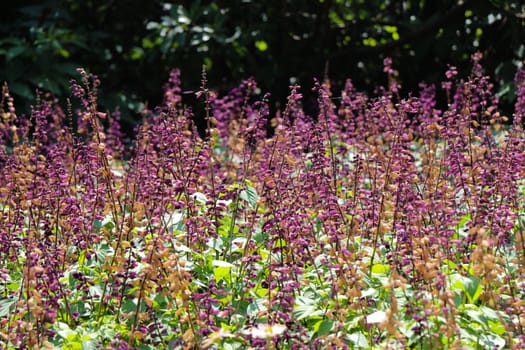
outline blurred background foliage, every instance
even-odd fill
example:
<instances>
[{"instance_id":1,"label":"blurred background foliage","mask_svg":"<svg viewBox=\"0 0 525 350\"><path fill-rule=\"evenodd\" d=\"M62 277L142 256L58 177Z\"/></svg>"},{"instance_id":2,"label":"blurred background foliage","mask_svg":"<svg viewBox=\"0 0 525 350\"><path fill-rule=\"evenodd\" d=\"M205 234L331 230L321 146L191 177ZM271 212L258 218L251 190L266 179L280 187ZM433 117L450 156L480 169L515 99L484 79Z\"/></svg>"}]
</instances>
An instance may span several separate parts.
<instances>
[{"instance_id":1,"label":"blurred background foliage","mask_svg":"<svg viewBox=\"0 0 525 350\"><path fill-rule=\"evenodd\" d=\"M502 100L510 105L514 99L512 80L516 67L522 64L525 53L525 6L521 0L292 0L156 1L128 0L92 1L59 0L23 1L5 3L0 16L0 80L7 81L20 112L28 113L35 96L35 89L49 90L59 98L69 97L69 79L78 78L75 68L82 66L102 79L100 98L101 108L112 110L118 105L129 128L138 121L143 102L152 107L161 102L163 85L171 68L181 68L186 103L195 104L193 91L199 89L202 64L207 67L209 87L224 92L235 86L243 79L254 76L262 93L271 92L274 108L286 100L290 84L299 82L304 88L306 108L315 98L310 91L314 77L321 79L327 73L336 89L349 77L360 90L371 91L386 80L382 67L383 57L392 57L405 91L417 91L419 82L438 83L443 79L447 64L456 65L464 77L469 73L471 54L477 51L484 53L483 65L495 81Z\"/></svg>"}]
</instances>

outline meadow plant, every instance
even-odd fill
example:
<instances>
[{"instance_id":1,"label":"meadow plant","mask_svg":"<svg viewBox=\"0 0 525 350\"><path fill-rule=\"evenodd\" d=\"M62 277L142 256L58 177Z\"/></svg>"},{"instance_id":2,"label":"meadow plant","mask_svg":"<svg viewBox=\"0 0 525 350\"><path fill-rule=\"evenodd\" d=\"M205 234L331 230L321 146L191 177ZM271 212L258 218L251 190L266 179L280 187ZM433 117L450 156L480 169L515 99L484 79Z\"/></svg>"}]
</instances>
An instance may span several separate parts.
<instances>
[{"instance_id":1,"label":"meadow plant","mask_svg":"<svg viewBox=\"0 0 525 350\"><path fill-rule=\"evenodd\" d=\"M162 105L144 110L133 140L127 140L120 128L118 111L104 114L97 106L99 79L79 68L80 81L71 81L72 101L63 106L52 95L39 93L30 116L18 116L7 85L2 88L0 131L0 348L129 349L499 349L525 349L525 236L525 136L522 124L525 113L525 70L518 70L515 79L516 102L513 115L502 115L490 78L484 75L480 54L475 54L470 76L461 79L453 66L446 71L441 88L446 101L438 102L438 87L422 84L420 91L402 98L396 71L388 58L384 63L387 85L378 87L374 97L358 92L349 79L338 97L333 94L329 80L314 82L319 114L310 117L303 112L301 86L292 86L284 109L270 115L271 95L259 95L256 82L248 79L222 97L208 88L205 71L197 97L203 102L206 130L199 134L193 110L183 104L180 71L173 70L165 87Z\"/></svg>"}]
</instances>

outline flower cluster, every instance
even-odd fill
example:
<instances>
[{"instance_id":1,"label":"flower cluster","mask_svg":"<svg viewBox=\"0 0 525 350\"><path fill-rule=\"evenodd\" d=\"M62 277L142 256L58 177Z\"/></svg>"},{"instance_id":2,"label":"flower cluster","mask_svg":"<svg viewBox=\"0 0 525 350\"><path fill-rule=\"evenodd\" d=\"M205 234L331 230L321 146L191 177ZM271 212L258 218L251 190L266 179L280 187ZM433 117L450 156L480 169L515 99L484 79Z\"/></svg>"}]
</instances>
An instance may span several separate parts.
<instances>
[{"instance_id":1,"label":"flower cluster","mask_svg":"<svg viewBox=\"0 0 525 350\"><path fill-rule=\"evenodd\" d=\"M513 115L503 116L491 79L484 74L480 54L475 54L470 77L460 78L456 67L449 67L441 86L448 103L439 103L437 87L422 84L419 92L404 98L390 59L384 61L388 84L371 97L357 91L349 79L336 99L328 81L314 82L319 114L310 117L303 112L300 86L292 86L284 110L270 114L271 95L260 95L255 80L246 80L223 97L208 89L205 71L197 96L204 103L207 132L199 134L192 109L183 105L180 71L173 71L165 88L165 100L159 107L144 110L133 140L126 140L119 126L119 112L103 113L97 108L98 78L80 69L81 82L71 81L72 94L79 102L78 109L68 106L65 111L51 95L40 93L30 116L18 116L6 85L2 88L0 131L0 347L8 349L46 347L120 349L234 349L473 348L524 349L525 305L525 135L522 124L525 113L525 70L517 71L515 81L517 101Z\"/></svg>"}]
</instances>

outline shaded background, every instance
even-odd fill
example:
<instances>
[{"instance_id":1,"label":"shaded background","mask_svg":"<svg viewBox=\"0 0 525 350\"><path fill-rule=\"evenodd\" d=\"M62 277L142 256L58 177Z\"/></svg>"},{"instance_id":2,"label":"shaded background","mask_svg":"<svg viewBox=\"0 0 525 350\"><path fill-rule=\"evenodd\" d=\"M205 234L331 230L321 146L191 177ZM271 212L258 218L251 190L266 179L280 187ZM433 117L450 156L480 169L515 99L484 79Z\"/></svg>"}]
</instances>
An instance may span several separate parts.
<instances>
[{"instance_id":1,"label":"shaded background","mask_svg":"<svg viewBox=\"0 0 525 350\"><path fill-rule=\"evenodd\" d=\"M225 92L252 75L258 82L261 92L272 92L272 106L278 108L286 99L290 84L296 82L302 85L307 107L309 100L315 99L310 92L314 77L322 78L327 72L336 91L350 77L359 90L370 91L387 80L381 67L384 56L391 56L405 92L417 91L419 82L440 83L449 64L458 66L461 75L466 77L470 69L470 55L478 50L484 54L483 66L493 78L504 108L511 106L514 99L512 80L516 67L521 65L525 54L525 6L519 0L418 0L331 0L246 0L161 2L137 0L92 1L49 0L45 1L22 1L6 3L0 15L0 79L8 82L19 113L28 113L35 97L35 89L49 90L61 99L70 96L69 79L78 78L75 68L83 67L101 78L100 109L112 110L119 106L128 131L140 118L138 113L144 102L152 107L161 102L163 86L171 69L180 68L182 72L183 90L188 91L184 101L190 105L195 103L192 91L199 90L202 63L207 66L209 87Z\"/></svg>"}]
</instances>

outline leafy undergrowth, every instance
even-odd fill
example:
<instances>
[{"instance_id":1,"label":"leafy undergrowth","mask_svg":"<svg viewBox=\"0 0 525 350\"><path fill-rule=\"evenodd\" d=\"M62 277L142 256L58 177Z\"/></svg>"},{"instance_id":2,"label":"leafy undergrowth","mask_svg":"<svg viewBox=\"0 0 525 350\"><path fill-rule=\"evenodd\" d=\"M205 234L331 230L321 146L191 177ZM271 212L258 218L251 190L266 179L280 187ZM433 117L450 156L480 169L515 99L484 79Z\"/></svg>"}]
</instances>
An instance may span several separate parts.
<instances>
[{"instance_id":1,"label":"leafy undergrowth","mask_svg":"<svg viewBox=\"0 0 525 350\"><path fill-rule=\"evenodd\" d=\"M65 112L53 98L41 94L29 118L17 117L6 85L3 90L0 126L0 343L2 348L125 349L403 349L517 349L525 347L524 210L525 135L521 124L525 109L525 71L516 72L517 103L511 123L498 110L496 96L475 55L471 76L464 82L451 67L441 88L449 103L445 111L436 107L435 87L423 86L418 95L401 99L389 60L384 61L389 83L372 98L356 91L349 80L338 98L333 98L328 83L317 83L319 113L314 119L303 114L298 86L293 87L285 110L269 116L268 95L257 99L255 82L248 80L222 98L206 88L205 75L198 95L204 102L207 124L206 136L201 137L194 126L192 111L181 104L179 72L174 70L165 89L165 103L153 110L144 110L144 119L129 147L125 147L117 113L107 114L97 111L96 96L99 80L81 70L82 82L72 82L72 93L81 103L80 110ZM267 122L275 129L272 137L266 135Z\"/></svg>"}]
</instances>

